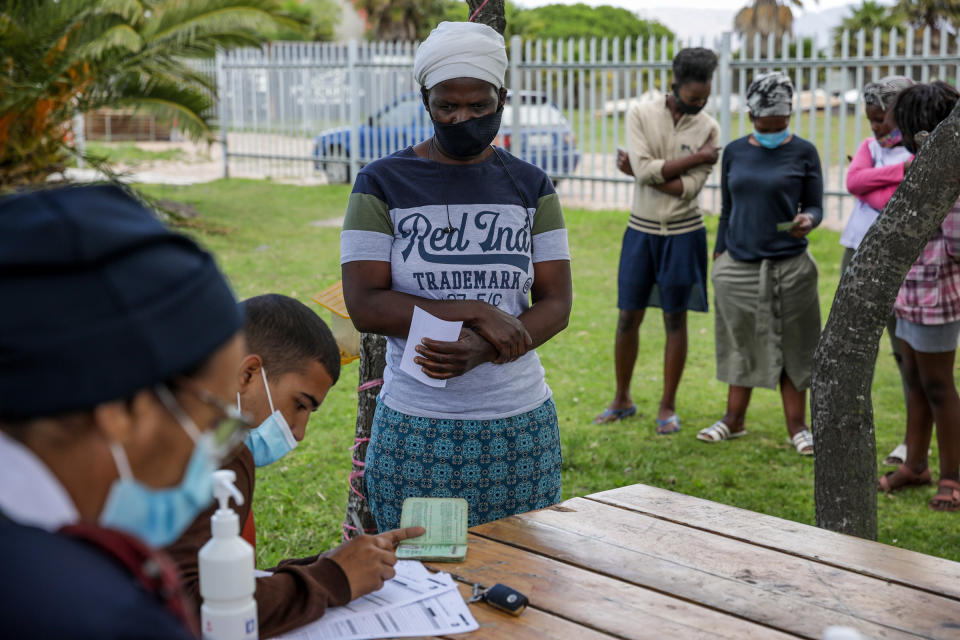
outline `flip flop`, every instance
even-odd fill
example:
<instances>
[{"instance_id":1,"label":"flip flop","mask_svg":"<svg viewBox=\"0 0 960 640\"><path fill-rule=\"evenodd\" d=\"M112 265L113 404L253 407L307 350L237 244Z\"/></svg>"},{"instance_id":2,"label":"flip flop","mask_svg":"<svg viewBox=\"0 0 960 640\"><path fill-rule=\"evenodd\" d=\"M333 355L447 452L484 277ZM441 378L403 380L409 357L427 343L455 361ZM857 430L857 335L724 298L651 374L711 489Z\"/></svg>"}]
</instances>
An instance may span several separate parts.
<instances>
[{"instance_id":1,"label":"flip flop","mask_svg":"<svg viewBox=\"0 0 960 640\"><path fill-rule=\"evenodd\" d=\"M668 435L679 432L681 427L678 415L674 414L664 420L656 419L656 432L660 435ZM675 428L671 427L667 427L672 424L676 425Z\"/></svg>"},{"instance_id":2,"label":"flip flop","mask_svg":"<svg viewBox=\"0 0 960 640\"><path fill-rule=\"evenodd\" d=\"M894 466L898 466L906 461L907 455L907 449L906 444L901 442L887 455L883 462L884 465Z\"/></svg>"},{"instance_id":3,"label":"flip flop","mask_svg":"<svg viewBox=\"0 0 960 640\"><path fill-rule=\"evenodd\" d=\"M594 424L604 424L619 421L635 415L638 409L635 404L630 407L619 409L615 409L607 408L593 420Z\"/></svg>"},{"instance_id":4,"label":"flip flop","mask_svg":"<svg viewBox=\"0 0 960 640\"><path fill-rule=\"evenodd\" d=\"M814 444L812 433L807 429L803 429L792 436L789 441L795 448L798 454L805 456L813 456L814 452L813 448Z\"/></svg>"},{"instance_id":5,"label":"flip flop","mask_svg":"<svg viewBox=\"0 0 960 640\"><path fill-rule=\"evenodd\" d=\"M696 436L697 439L708 443L713 443L737 438L747 435L746 429L736 432L731 431L729 427L723 421L719 420L709 427L702 429Z\"/></svg>"},{"instance_id":6,"label":"flip flop","mask_svg":"<svg viewBox=\"0 0 960 640\"><path fill-rule=\"evenodd\" d=\"M893 466L898 466L906 462L907 456L907 447L905 443L899 443L888 455L883 462L884 465ZM932 453L932 449L928 449L928 458Z\"/></svg>"}]
</instances>

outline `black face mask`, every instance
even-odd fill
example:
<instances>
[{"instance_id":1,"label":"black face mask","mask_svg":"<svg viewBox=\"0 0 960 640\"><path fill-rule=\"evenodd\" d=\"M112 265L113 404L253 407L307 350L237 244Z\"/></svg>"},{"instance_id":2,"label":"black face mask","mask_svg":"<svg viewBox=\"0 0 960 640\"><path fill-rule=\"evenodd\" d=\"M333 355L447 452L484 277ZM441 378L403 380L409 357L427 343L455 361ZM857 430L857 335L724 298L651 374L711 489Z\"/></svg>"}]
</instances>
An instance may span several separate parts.
<instances>
[{"instance_id":1,"label":"black face mask","mask_svg":"<svg viewBox=\"0 0 960 640\"><path fill-rule=\"evenodd\" d=\"M686 103L679 96L677 87L675 85L673 91L675 99L677 111L684 115L696 115L703 109L705 105L697 106Z\"/></svg>"},{"instance_id":2,"label":"black face mask","mask_svg":"<svg viewBox=\"0 0 960 640\"><path fill-rule=\"evenodd\" d=\"M503 104L495 112L488 115L453 124L445 124L432 120L436 142L445 153L454 158L467 158L477 156L490 146L499 131L503 112Z\"/></svg>"}]
</instances>

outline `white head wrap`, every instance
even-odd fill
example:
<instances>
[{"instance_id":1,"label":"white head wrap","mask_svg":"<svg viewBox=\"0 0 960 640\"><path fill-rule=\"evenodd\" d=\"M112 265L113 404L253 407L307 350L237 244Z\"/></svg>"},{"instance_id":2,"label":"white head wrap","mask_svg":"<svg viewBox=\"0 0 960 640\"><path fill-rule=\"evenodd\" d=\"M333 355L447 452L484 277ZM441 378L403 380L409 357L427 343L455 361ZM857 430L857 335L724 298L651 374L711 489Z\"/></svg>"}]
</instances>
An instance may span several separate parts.
<instances>
[{"instance_id":1,"label":"white head wrap","mask_svg":"<svg viewBox=\"0 0 960 640\"><path fill-rule=\"evenodd\" d=\"M417 83L427 89L447 80L462 77L475 78L489 82L498 89L503 87L508 61L503 37L494 29L486 25L468 22L441 22L420 45L416 52L414 63L414 77Z\"/></svg>"}]
</instances>

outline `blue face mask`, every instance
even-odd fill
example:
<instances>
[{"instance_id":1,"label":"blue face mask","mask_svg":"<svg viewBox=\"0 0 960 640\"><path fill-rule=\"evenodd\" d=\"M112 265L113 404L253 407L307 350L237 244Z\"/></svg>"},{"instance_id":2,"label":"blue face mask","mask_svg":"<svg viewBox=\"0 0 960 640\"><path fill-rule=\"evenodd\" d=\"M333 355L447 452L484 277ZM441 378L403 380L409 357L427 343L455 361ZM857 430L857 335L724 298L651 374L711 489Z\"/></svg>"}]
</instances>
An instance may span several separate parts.
<instances>
[{"instance_id":1,"label":"blue face mask","mask_svg":"<svg viewBox=\"0 0 960 640\"><path fill-rule=\"evenodd\" d=\"M770 149L774 149L781 145L791 133L789 127L779 132L771 133L760 133L755 131L753 135L759 144L764 147Z\"/></svg>"},{"instance_id":2,"label":"blue face mask","mask_svg":"<svg viewBox=\"0 0 960 640\"><path fill-rule=\"evenodd\" d=\"M259 426L249 431L245 440L246 445L253 454L255 465L261 467L269 465L279 460L295 448L298 443L282 413L274 408L264 368L260 367L269 405L271 410L271 415ZM240 398L238 392L238 409L240 404Z\"/></svg>"},{"instance_id":3,"label":"blue face mask","mask_svg":"<svg viewBox=\"0 0 960 640\"><path fill-rule=\"evenodd\" d=\"M99 519L101 525L121 530L136 536L155 548L163 547L175 542L193 521L212 501L212 473L216 468L212 432L202 433L179 406L171 392L165 387L157 387L156 393L194 442L194 448L180 484L166 489L150 488L135 479L123 446L114 441L109 445L120 477L112 485Z\"/></svg>"}]
</instances>

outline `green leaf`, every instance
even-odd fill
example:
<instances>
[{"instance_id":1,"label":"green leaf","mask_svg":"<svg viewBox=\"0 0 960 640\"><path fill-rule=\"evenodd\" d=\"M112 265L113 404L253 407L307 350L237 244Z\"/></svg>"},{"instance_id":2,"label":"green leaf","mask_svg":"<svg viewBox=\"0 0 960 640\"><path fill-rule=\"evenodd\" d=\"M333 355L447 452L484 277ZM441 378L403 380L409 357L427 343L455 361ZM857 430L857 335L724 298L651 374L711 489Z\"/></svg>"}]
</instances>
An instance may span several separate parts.
<instances>
[{"instance_id":1,"label":"green leaf","mask_svg":"<svg viewBox=\"0 0 960 640\"><path fill-rule=\"evenodd\" d=\"M128 24L118 24L109 29L99 38L78 49L77 59L98 59L115 49L119 49L129 52L139 52L143 47L143 41L139 34Z\"/></svg>"}]
</instances>

